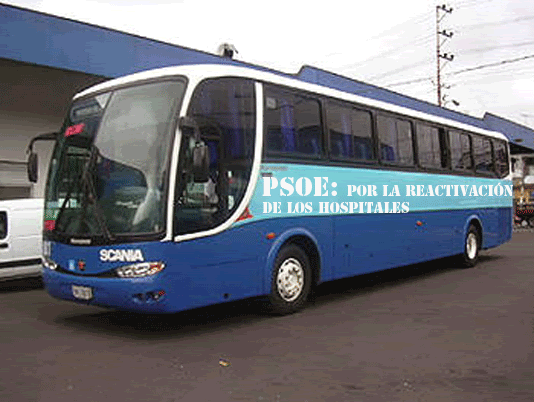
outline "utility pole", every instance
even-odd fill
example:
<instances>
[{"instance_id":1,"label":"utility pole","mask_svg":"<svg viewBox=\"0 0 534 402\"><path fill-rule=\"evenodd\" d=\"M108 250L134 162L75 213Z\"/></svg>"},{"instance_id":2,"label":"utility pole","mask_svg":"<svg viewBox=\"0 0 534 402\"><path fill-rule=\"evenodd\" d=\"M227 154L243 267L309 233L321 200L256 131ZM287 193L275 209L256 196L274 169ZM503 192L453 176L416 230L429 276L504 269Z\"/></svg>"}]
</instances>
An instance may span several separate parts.
<instances>
[{"instance_id":1,"label":"utility pole","mask_svg":"<svg viewBox=\"0 0 534 402\"><path fill-rule=\"evenodd\" d=\"M447 8L445 4L436 6L436 43L437 77L437 94L438 106L442 107L442 102L443 98L441 92L442 87L441 80L441 71L442 67L441 63L441 59L445 59L447 61L451 61L455 58L453 54L445 53L441 53L441 47L445 41L453 36L453 32L449 31L445 29L441 29L440 24L441 20L448 14L449 14L453 11L452 7Z\"/></svg>"}]
</instances>

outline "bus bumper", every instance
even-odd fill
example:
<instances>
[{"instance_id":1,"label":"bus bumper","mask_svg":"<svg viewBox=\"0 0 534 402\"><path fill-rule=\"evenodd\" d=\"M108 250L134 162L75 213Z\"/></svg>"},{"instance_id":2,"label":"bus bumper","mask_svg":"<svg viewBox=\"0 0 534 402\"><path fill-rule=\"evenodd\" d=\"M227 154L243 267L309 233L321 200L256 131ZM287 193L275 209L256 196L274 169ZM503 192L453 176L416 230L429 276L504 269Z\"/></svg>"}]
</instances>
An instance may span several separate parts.
<instances>
[{"instance_id":1,"label":"bus bumper","mask_svg":"<svg viewBox=\"0 0 534 402\"><path fill-rule=\"evenodd\" d=\"M167 301L168 296L164 278L159 276L133 279L117 278L105 278L76 276L54 271L49 269L43 269L43 282L48 293L55 298L76 302L81 304L111 308L122 310L149 313L171 313L170 305Z\"/></svg>"}]
</instances>

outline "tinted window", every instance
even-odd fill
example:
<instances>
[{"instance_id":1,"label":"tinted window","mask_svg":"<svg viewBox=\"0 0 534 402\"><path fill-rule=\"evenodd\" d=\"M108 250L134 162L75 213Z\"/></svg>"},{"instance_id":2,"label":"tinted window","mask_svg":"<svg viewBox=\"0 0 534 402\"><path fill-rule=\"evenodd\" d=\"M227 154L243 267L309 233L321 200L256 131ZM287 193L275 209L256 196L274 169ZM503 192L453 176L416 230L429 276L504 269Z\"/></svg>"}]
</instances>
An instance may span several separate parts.
<instances>
[{"instance_id":1,"label":"tinted window","mask_svg":"<svg viewBox=\"0 0 534 402\"><path fill-rule=\"evenodd\" d=\"M509 166L507 152L507 147L505 142L495 140L493 141L494 149L495 168L496 174L500 177L505 177L509 172Z\"/></svg>"},{"instance_id":2,"label":"tinted window","mask_svg":"<svg viewBox=\"0 0 534 402\"><path fill-rule=\"evenodd\" d=\"M207 182L196 182L191 167L193 150L196 146L194 138L186 135L181 143L180 162L175 193L174 234L185 234L208 229L218 226L233 214L243 199L250 176L254 153L255 123L255 103L254 86L251 81L225 78L204 81L195 89L188 114L198 123L202 141L209 147L209 177Z\"/></svg>"},{"instance_id":3,"label":"tinted window","mask_svg":"<svg viewBox=\"0 0 534 402\"><path fill-rule=\"evenodd\" d=\"M0 239L2 239L6 238L7 234L7 213L4 211L0 211Z\"/></svg>"},{"instance_id":4,"label":"tinted window","mask_svg":"<svg viewBox=\"0 0 534 402\"><path fill-rule=\"evenodd\" d=\"M255 105L253 85L251 81L224 78L226 79L214 79L205 81L198 86L191 102L189 113L199 123L203 136L215 138L207 143L210 148L211 164L216 163L221 151L227 156L238 158L247 158L252 156L255 131ZM221 142L220 146L215 146L215 142Z\"/></svg>"},{"instance_id":5,"label":"tinted window","mask_svg":"<svg viewBox=\"0 0 534 402\"><path fill-rule=\"evenodd\" d=\"M403 165L413 165L413 148L411 124L407 121L385 116L378 116L377 124L378 130L378 135L380 143L380 157L382 161Z\"/></svg>"},{"instance_id":6,"label":"tinted window","mask_svg":"<svg viewBox=\"0 0 534 402\"><path fill-rule=\"evenodd\" d=\"M266 87L265 96L265 125L266 129L265 148L268 154L294 154L304 156L317 157L322 155L322 135L319 100L273 88Z\"/></svg>"},{"instance_id":7,"label":"tinted window","mask_svg":"<svg viewBox=\"0 0 534 402\"><path fill-rule=\"evenodd\" d=\"M438 128L437 128L422 124L417 124L416 130L417 134L417 141L419 164L421 167L428 168L440 168L446 166L445 161L442 162L442 156L443 154L441 149L440 134Z\"/></svg>"},{"instance_id":8,"label":"tinted window","mask_svg":"<svg viewBox=\"0 0 534 402\"><path fill-rule=\"evenodd\" d=\"M30 198L31 194L31 187L13 186L9 185L5 186L0 185L0 192L2 200L9 200L25 198ZM26 175L23 180L27 180Z\"/></svg>"},{"instance_id":9,"label":"tinted window","mask_svg":"<svg viewBox=\"0 0 534 402\"><path fill-rule=\"evenodd\" d=\"M472 169L472 162L470 144L470 139L468 135L454 131L450 131L449 134L449 138L451 153L451 164L453 169L460 170Z\"/></svg>"},{"instance_id":10,"label":"tinted window","mask_svg":"<svg viewBox=\"0 0 534 402\"><path fill-rule=\"evenodd\" d=\"M476 171L481 172L493 172L493 160L491 142L489 139L484 138L476 136L473 136L473 151L475 162Z\"/></svg>"},{"instance_id":11,"label":"tinted window","mask_svg":"<svg viewBox=\"0 0 534 402\"><path fill-rule=\"evenodd\" d=\"M350 159L369 161L376 159L374 153L371 132L372 134L372 125L371 116L369 112L357 110L349 106L329 102L327 109L327 119L330 138L330 155L335 158Z\"/></svg>"}]
</instances>

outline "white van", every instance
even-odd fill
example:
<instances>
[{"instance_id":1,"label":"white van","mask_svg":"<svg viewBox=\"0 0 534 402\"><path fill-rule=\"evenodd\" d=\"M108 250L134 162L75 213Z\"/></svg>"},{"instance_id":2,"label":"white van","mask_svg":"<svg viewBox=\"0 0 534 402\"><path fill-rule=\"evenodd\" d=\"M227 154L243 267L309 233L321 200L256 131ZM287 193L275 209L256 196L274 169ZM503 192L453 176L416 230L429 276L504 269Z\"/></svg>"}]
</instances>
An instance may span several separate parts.
<instances>
[{"instance_id":1,"label":"white van","mask_svg":"<svg viewBox=\"0 0 534 402\"><path fill-rule=\"evenodd\" d=\"M41 275L42 230L44 199L21 199L0 201L0 281L5 280L33 276L37 276Z\"/></svg>"}]
</instances>

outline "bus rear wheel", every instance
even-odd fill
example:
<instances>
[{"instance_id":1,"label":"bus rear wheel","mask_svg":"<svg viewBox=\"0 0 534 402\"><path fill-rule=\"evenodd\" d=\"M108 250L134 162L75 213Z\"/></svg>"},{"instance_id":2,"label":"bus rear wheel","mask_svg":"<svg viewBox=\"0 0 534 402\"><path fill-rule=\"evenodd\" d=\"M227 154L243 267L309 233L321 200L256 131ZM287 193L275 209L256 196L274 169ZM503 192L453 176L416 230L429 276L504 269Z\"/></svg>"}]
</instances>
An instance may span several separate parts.
<instances>
[{"instance_id":1,"label":"bus rear wheel","mask_svg":"<svg viewBox=\"0 0 534 402\"><path fill-rule=\"evenodd\" d=\"M474 267L478 261L480 248L481 244L481 237L478 229L474 225L470 225L465 238L464 251L462 257L462 265L467 268Z\"/></svg>"},{"instance_id":2,"label":"bus rear wheel","mask_svg":"<svg viewBox=\"0 0 534 402\"><path fill-rule=\"evenodd\" d=\"M274 313L282 315L294 313L303 307L311 291L312 275L308 256L298 245L290 244L283 247L279 252L274 263L269 300Z\"/></svg>"}]
</instances>

